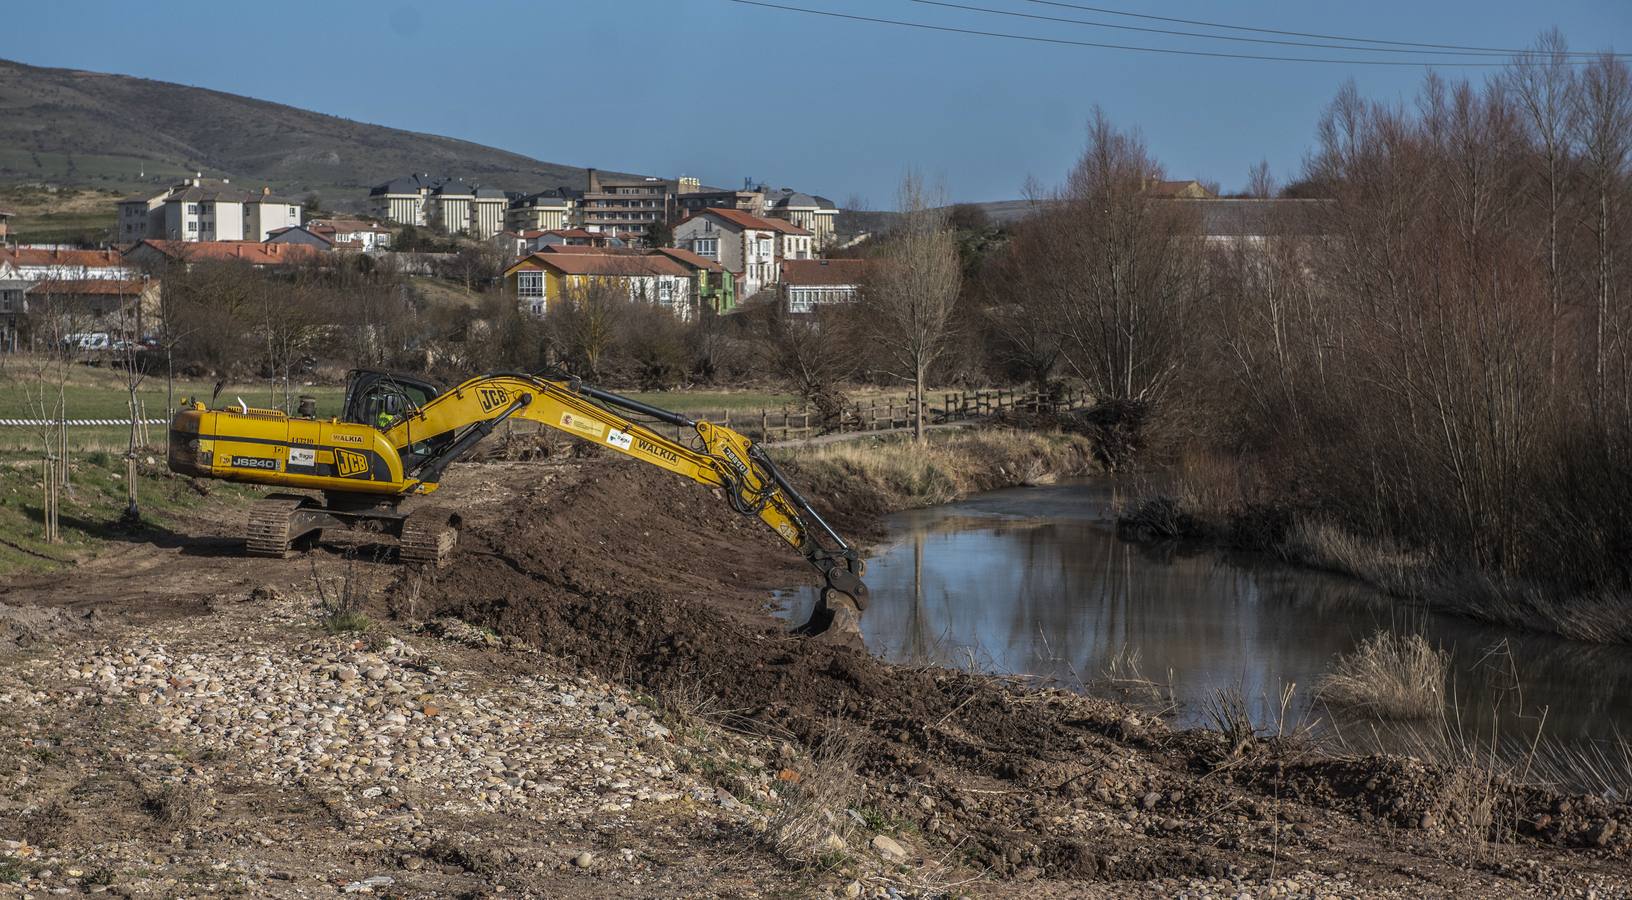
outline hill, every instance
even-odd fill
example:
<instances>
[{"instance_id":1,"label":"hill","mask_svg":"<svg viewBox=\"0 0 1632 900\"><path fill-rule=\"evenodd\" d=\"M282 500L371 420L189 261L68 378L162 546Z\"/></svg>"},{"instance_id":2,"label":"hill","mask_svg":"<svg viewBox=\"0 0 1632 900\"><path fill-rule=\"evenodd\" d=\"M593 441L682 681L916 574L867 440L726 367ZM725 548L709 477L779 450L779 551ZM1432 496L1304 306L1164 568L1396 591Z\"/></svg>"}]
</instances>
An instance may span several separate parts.
<instances>
[{"instance_id":1,"label":"hill","mask_svg":"<svg viewBox=\"0 0 1632 900\"><path fill-rule=\"evenodd\" d=\"M374 125L223 92L128 76L31 66L0 59L0 184L35 182L124 193L140 187L167 184L196 171L250 185L268 185L278 192L301 197L315 191L327 206L356 209L365 204L368 187L407 172L447 173L507 190L526 191L583 183L586 170L451 138Z\"/></svg>"}]
</instances>

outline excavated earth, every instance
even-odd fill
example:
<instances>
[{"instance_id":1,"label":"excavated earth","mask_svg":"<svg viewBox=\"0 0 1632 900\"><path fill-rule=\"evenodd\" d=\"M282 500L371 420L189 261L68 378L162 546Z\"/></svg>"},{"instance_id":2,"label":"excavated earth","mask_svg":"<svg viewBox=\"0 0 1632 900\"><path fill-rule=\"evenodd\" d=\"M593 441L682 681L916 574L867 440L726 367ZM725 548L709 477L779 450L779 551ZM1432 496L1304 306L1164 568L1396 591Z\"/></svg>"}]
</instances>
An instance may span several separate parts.
<instances>
[{"instance_id":1,"label":"excavated earth","mask_svg":"<svg viewBox=\"0 0 1632 900\"><path fill-rule=\"evenodd\" d=\"M1161 718L1124 704L964 672L883 664L845 635L798 639L769 614L771 592L815 577L785 545L708 490L629 463L592 456L463 466L436 500L464 508L468 526L452 562L437 573L412 573L390 563L386 543L331 544L290 561L242 559L230 537L241 511L214 510L64 573L0 582L0 897L100 893L122 896L429 896L1604 897L1632 896L1632 805L1511 784L1484 771L1436 767L1403 757L1334 757L1298 740L1170 729ZM322 601L358 598L372 622L363 633L325 634ZM849 496L835 518L868 535L880 506Z\"/></svg>"},{"instance_id":2,"label":"excavated earth","mask_svg":"<svg viewBox=\"0 0 1632 900\"><path fill-rule=\"evenodd\" d=\"M456 563L430 584L415 584L416 601L439 613L482 624L609 678L654 693L706 694L731 715L732 727L816 749L838 731L859 745L868 806L911 830L919 852L984 880L970 890L1070 893L1097 884L1127 890L1137 883L1162 894L1194 879L1234 879L1273 892L1276 877L1304 871L1314 893L1325 879L1337 879L1355 892L1492 896L1627 890L1632 884L1632 806L1514 786L1479 772L1439 769L1403 757L1335 758L1296 741L1227 737L1214 731L1176 731L1128 706L956 671L886 665L844 638L795 639L766 614L767 589L810 577L757 523L734 516L709 492L628 465L580 468L553 492L510 507L510 516L466 536Z\"/></svg>"}]
</instances>

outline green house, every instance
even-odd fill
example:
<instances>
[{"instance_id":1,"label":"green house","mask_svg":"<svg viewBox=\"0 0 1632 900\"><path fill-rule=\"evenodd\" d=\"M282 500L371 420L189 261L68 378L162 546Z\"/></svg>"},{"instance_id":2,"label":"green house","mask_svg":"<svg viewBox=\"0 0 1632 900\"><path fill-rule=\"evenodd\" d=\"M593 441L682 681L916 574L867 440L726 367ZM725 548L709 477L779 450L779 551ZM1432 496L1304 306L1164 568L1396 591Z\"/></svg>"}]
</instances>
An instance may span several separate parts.
<instances>
[{"instance_id":1,"label":"green house","mask_svg":"<svg viewBox=\"0 0 1632 900\"><path fill-rule=\"evenodd\" d=\"M685 249L673 248L659 248L659 252L687 267L693 272L694 294L700 306L709 306L718 314L726 314L735 310L737 303L734 274L717 262Z\"/></svg>"}]
</instances>

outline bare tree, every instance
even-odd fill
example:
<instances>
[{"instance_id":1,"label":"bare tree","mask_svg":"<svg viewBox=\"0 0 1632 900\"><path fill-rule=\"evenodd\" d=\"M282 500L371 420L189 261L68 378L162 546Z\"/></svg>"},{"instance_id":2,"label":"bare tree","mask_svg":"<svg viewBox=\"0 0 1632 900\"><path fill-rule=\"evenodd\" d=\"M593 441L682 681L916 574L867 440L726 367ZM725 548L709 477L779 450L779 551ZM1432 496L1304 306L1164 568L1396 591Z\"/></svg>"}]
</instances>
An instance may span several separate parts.
<instances>
[{"instance_id":1,"label":"bare tree","mask_svg":"<svg viewBox=\"0 0 1632 900\"><path fill-rule=\"evenodd\" d=\"M788 311L785 300L750 310L759 339L764 368L784 380L800 398L815 408L825 427L831 427L841 421L848 400L841 385L857 373L860 358L848 348L854 346L854 330L850 327L856 311L842 304L818 304L809 313L797 314Z\"/></svg>"},{"instance_id":2,"label":"bare tree","mask_svg":"<svg viewBox=\"0 0 1632 900\"><path fill-rule=\"evenodd\" d=\"M143 431L143 407L138 395L147 373L142 340L146 324L143 305L147 299L147 279L133 284L133 296L121 292L115 313L119 331L124 343L122 348L116 348L113 357L114 363L120 370L126 391L130 417L126 457L126 472L127 506L121 520L127 527L140 522L138 474L136 461Z\"/></svg>"},{"instance_id":3,"label":"bare tree","mask_svg":"<svg viewBox=\"0 0 1632 900\"><path fill-rule=\"evenodd\" d=\"M1185 361L1189 315L1198 292L1199 256L1195 215L1188 205L1152 199L1143 193L1144 184L1162 174L1137 134L1119 131L1097 108L1090 123L1088 146L1054 201L1028 222L1014 242L1021 261L1016 289L1035 314L1049 322L1058 336L1062 363L1102 400L1154 402L1165 392Z\"/></svg>"},{"instance_id":4,"label":"bare tree","mask_svg":"<svg viewBox=\"0 0 1632 900\"><path fill-rule=\"evenodd\" d=\"M1247 190L1249 196L1256 199L1268 199L1274 196L1276 189L1276 183L1267 160L1262 160L1254 164L1249 171Z\"/></svg>"},{"instance_id":5,"label":"bare tree","mask_svg":"<svg viewBox=\"0 0 1632 900\"><path fill-rule=\"evenodd\" d=\"M330 314L325 293L320 286L304 279L298 279L292 283L263 280L256 285L255 310L275 402L278 387L282 391L281 408L290 413L294 411L293 376L315 347L326 330Z\"/></svg>"},{"instance_id":6,"label":"bare tree","mask_svg":"<svg viewBox=\"0 0 1632 900\"><path fill-rule=\"evenodd\" d=\"M594 278L570 286L565 297L552 304L545 317L562 354L573 367L592 378L599 378L603 373L609 356L616 346L620 333L620 325L630 306L627 289L621 281L601 278Z\"/></svg>"},{"instance_id":7,"label":"bare tree","mask_svg":"<svg viewBox=\"0 0 1632 900\"><path fill-rule=\"evenodd\" d=\"M914 427L915 439L923 440L925 391L928 372L946 345L962 278L955 236L947 226L946 205L938 192L931 193L918 173L910 172L903 179L898 190L899 223L878 252L876 263L864 279L860 293L861 309L872 331L885 373L912 383L917 400Z\"/></svg>"},{"instance_id":8,"label":"bare tree","mask_svg":"<svg viewBox=\"0 0 1632 900\"><path fill-rule=\"evenodd\" d=\"M1556 27L1538 39L1533 49L1516 57L1501 77L1501 83L1516 104L1536 153L1530 155L1540 175L1536 186L1543 202L1546 219L1546 271L1551 315L1549 323L1549 381L1556 384L1559 358L1559 331L1565 290L1561 254L1561 221L1563 217L1567 174L1573 152L1575 121L1578 114L1578 78L1563 35Z\"/></svg>"},{"instance_id":9,"label":"bare tree","mask_svg":"<svg viewBox=\"0 0 1632 900\"><path fill-rule=\"evenodd\" d=\"M1606 367L1612 348L1612 318L1616 313L1618 242L1616 231L1626 188L1627 168L1632 149L1632 75L1623 61L1607 53L1594 58L1581 72L1575 121L1590 193L1589 226L1595 242L1594 330L1594 404L1602 407L1607 380Z\"/></svg>"}]
</instances>

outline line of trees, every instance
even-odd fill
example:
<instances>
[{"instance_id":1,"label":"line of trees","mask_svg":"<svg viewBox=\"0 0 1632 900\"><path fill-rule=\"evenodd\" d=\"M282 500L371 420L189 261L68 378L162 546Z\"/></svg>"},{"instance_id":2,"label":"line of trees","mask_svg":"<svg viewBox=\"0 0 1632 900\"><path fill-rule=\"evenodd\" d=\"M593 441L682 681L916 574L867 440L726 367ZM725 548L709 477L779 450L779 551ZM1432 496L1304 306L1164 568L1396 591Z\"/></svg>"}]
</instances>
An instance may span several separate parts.
<instances>
[{"instance_id":1,"label":"line of trees","mask_svg":"<svg viewBox=\"0 0 1632 900\"><path fill-rule=\"evenodd\" d=\"M1256 238L1207 242L1194 216L1199 206L1151 200L1142 190L1161 171L1138 138L1095 114L1085 152L1065 183L984 270L1002 286L982 306L990 355L1041 381L1060 371L1082 380L1103 400L1131 404L1167 430L1170 453L1219 452L1236 461L1228 476L1239 503L1300 510L1358 533L1506 580L1541 579L1585 590L1628 584L1632 571L1632 310L1626 267L1632 256L1632 77L1619 57L1571 57L1559 35L1549 34L1498 76L1480 84L1429 75L1411 104L1365 101L1351 83L1340 91L1318 124L1318 144L1293 195L1324 199L1283 209ZM1254 167L1249 194L1268 194L1273 183L1265 167Z\"/></svg>"}]
</instances>

